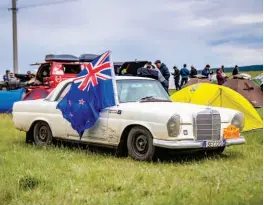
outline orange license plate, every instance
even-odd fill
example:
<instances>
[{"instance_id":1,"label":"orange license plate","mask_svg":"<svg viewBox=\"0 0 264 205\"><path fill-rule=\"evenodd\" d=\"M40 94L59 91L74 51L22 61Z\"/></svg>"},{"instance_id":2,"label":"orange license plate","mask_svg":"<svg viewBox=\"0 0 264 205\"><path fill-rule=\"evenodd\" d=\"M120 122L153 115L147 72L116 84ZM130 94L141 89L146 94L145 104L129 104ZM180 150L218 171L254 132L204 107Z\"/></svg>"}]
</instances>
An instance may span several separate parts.
<instances>
[{"instance_id":1,"label":"orange license plate","mask_svg":"<svg viewBox=\"0 0 264 205\"><path fill-rule=\"evenodd\" d=\"M228 127L224 129L224 134L223 138L225 139L229 139L238 138L240 135L239 130L240 129L234 126L235 125L232 125L228 126Z\"/></svg>"}]
</instances>

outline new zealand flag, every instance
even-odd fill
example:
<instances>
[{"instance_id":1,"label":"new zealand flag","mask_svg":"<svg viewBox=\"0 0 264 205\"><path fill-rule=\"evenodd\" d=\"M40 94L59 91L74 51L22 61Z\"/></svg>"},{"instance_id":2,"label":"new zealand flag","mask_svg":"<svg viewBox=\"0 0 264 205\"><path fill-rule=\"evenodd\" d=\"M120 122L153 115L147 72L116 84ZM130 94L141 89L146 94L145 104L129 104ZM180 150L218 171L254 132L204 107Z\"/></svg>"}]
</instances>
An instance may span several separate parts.
<instances>
[{"instance_id":1,"label":"new zealand flag","mask_svg":"<svg viewBox=\"0 0 264 205\"><path fill-rule=\"evenodd\" d=\"M82 136L85 130L92 127L96 122L99 117L99 114L104 108L113 106L116 104L115 97L115 86L114 71L113 64L111 60L110 51L109 51L99 56L91 62L86 64L82 64L82 70L72 82L71 87L69 91L61 101L57 104L57 109L61 110L64 118L70 122L73 129L77 131L80 137Z\"/></svg>"}]
</instances>

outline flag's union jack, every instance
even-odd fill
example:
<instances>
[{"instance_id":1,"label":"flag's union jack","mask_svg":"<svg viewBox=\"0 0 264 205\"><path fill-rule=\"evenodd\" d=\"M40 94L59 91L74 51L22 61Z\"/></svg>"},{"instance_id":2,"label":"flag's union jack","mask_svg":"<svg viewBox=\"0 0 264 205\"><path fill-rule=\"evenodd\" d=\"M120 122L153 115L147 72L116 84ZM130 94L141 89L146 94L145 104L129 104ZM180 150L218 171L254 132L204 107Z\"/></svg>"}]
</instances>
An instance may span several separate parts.
<instances>
[{"instance_id":1,"label":"flag's union jack","mask_svg":"<svg viewBox=\"0 0 264 205\"><path fill-rule=\"evenodd\" d=\"M82 66L82 72L84 69L88 72L87 73L74 79L74 83L80 83L78 86L79 89L83 91L85 91L88 87L88 91L91 83L92 86L94 86L98 85L98 78L104 80L112 79L111 78L111 76L104 74L101 72L110 69L111 69L110 58L109 59L110 52L107 52L104 54L95 62L84 64Z\"/></svg>"}]
</instances>

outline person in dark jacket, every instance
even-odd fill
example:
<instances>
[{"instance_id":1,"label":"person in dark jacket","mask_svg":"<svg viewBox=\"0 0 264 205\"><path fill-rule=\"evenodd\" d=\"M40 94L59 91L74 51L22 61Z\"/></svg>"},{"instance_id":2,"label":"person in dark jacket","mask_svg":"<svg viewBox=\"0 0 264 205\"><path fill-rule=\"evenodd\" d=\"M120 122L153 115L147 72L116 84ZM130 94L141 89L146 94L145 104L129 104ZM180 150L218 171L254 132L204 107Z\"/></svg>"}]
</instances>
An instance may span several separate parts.
<instances>
[{"instance_id":1,"label":"person in dark jacket","mask_svg":"<svg viewBox=\"0 0 264 205\"><path fill-rule=\"evenodd\" d=\"M6 82L10 80L9 79L10 70L6 70L6 74L3 76L3 80Z\"/></svg>"},{"instance_id":2,"label":"person in dark jacket","mask_svg":"<svg viewBox=\"0 0 264 205\"><path fill-rule=\"evenodd\" d=\"M222 73L226 72L224 70L224 65L221 66L222 72Z\"/></svg>"},{"instance_id":3,"label":"person in dark jacket","mask_svg":"<svg viewBox=\"0 0 264 205\"><path fill-rule=\"evenodd\" d=\"M169 82L170 74L169 70L166 65L159 60L156 60L155 63L156 66L160 71L163 76L166 80L166 82L164 82L163 86L164 88L167 92L168 94L168 90Z\"/></svg>"},{"instance_id":4,"label":"person in dark jacket","mask_svg":"<svg viewBox=\"0 0 264 205\"><path fill-rule=\"evenodd\" d=\"M182 86L186 84L188 82L188 78L190 73L188 69L187 70L187 66L188 65L184 64L182 69L180 70L181 80L180 88L182 88Z\"/></svg>"},{"instance_id":5,"label":"person in dark jacket","mask_svg":"<svg viewBox=\"0 0 264 205\"><path fill-rule=\"evenodd\" d=\"M239 74L239 70L237 65L236 64L234 70L233 68L232 74L233 76Z\"/></svg>"},{"instance_id":6,"label":"person in dark jacket","mask_svg":"<svg viewBox=\"0 0 264 205\"><path fill-rule=\"evenodd\" d=\"M174 76L175 87L177 91L178 90L180 89L179 83L180 75L180 70L175 66L172 68L174 69L174 73L171 74Z\"/></svg>"},{"instance_id":7,"label":"person in dark jacket","mask_svg":"<svg viewBox=\"0 0 264 205\"><path fill-rule=\"evenodd\" d=\"M203 75L207 77L210 75L210 71L209 68L210 70L210 65L206 65L202 72L202 76Z\"/></svg>"},{"instance_id":8,"label":"person in dark jacket","mask_svg":"<svg viewBox=\"0 0 264 205\"><path fill-rule=\"evenodd\" d=\"M190 78L195 78L196 74L197 76L197 71L193 65L191 67L190 74Z\"/></svg>"},{"instance_id":9,"label":"person in dark jacket","mask_svg":"<svg viewBox=\"0 0 264 205\"><path fill-rule=\"evenodd\" d=\"M202 72L202 75L207 77L209 81L210 79L211 81L211 76L213 73L213 71L210 71L210 65L207 64Z\"/></svg>"},{"instance_id":10,"label":"person in dark jacket","mask_svg":"<svg viewBox=\"0 0 264 205\"><path fill-rule=\"evenodd\" d=\"M137 71L137 75L143 77L153 78L154 79L159 80L159 72L153 69L152 64L151 62L148 62L145 66L138 69Z\"/></svg>"}]
</instances>

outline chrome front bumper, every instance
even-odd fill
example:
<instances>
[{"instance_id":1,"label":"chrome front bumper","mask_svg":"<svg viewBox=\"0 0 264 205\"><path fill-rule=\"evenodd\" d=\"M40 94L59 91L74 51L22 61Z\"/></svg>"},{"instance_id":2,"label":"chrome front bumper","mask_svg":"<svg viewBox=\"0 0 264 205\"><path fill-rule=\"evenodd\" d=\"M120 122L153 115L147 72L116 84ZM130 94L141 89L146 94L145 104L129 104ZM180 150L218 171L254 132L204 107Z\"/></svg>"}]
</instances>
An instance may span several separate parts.
<instances>
[{"instance_id":1,"label":"chrome front bumper","mask_svg":"<svg viewBox=\"0 0 264 205\"><path fill-rule=\"evenodd\" d=\"M203 142L201 141L171 141L165 140L153 139L153 145L159 147L171 149L185 149L202 148L206 149L207 148L203 147ZM229 139L225 140L225 146L237 145L244 144L245 144L246 140L245 141L244 137L239 137L241 138L233 139Z\"/></svg>"}]
</instances>

